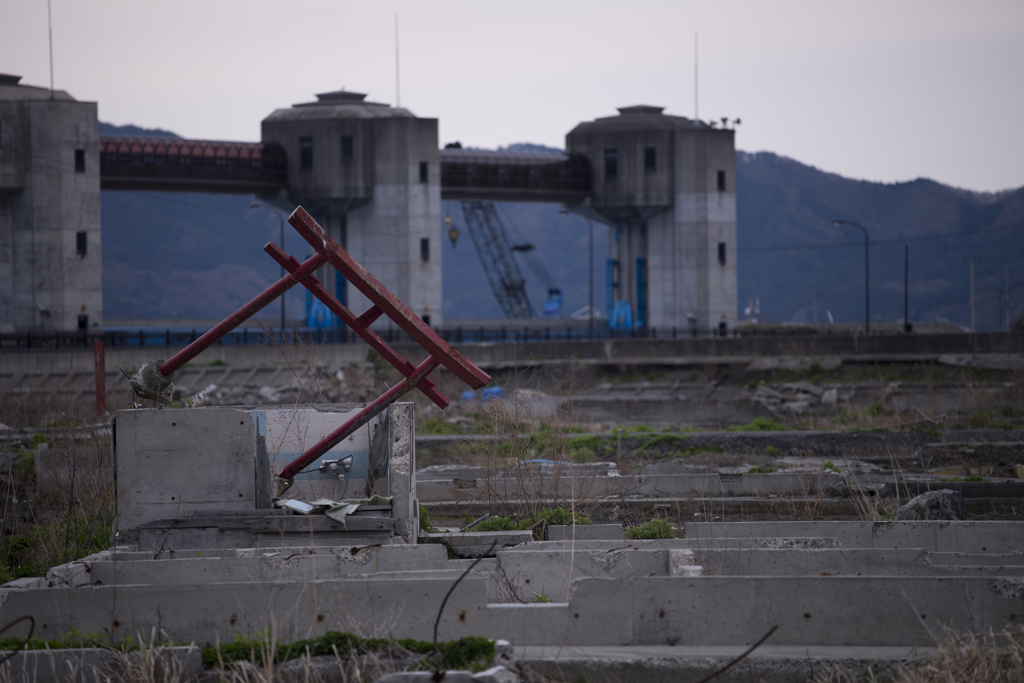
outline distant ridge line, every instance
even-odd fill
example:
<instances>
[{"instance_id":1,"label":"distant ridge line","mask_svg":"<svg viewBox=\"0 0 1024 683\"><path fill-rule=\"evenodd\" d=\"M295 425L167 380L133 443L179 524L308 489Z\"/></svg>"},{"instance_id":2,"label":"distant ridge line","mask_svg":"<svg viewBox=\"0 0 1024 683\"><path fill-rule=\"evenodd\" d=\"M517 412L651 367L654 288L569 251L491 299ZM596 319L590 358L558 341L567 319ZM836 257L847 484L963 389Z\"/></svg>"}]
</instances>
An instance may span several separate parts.
<instances>
[{"instance_id":1,"label":"distant ridge line","mask_svg":"<svg viewBox=\"0 0 1024 683\"><path fill-rule=\"evenodd\" d=\"M1024 223L1019 223L970 231L951 232L915 237L908 237L883 240L875 240L871 241L872 246L884 244L897 244L961 236L971 236L999 231L1024 228ZM738 247L737 251L769 251L825 249L863 246L863 242L845 242L834 244L800 245L757 247Z\"/></svg>"}]
</instances>

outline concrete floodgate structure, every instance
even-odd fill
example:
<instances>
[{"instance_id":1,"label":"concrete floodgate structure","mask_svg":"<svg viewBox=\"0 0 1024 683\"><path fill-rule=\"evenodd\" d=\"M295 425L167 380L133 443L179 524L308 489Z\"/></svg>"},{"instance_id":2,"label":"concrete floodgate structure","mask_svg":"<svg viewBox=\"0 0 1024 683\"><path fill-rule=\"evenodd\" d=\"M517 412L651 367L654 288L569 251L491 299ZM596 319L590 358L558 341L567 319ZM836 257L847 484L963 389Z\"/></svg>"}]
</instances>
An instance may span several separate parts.
<instances>
[{"instance_id":1,"label":"concrete floodgate structure","mask_svg":"<svg viewBox=\"0 0 1024 683\"><path fill-rule=\"evenodd\" d=\"M499 546L454 588L441 615L438 636L443 641L478 635L512 642L519 661L553 677L619 680L698 680L729 662L777 626L765 644L717 680L803 681L837 664L857 673L872 665L886 670L927 657L947 629L959 632L1000 631L1024 620L1024 528L1017 522L706 522L685 524L685 539L626 540L616 525L549 528L547 541L534 541L528 532L477 532L423 535L419 533L412 404L394 404L376 427L368 426L321 459L354 458L347 483L315 462L290 492L308 501L383 495L392 501L337 520L273 507L269 482L278 463L334 427L359 406L201 408L189 410L130 410L117 413L114 443L117 476L118 546L49 571L45 577L20 579L0 588L0 624L33 615L38 636L53 638L72 629L120 638L160 628L175 642L223 643L274 625L284 643L337 630L431 641L441 602L474 560L451 559L443 541L457 548ZM384 476L367 484L375 441L386 436Z\"/></svg>"}]
</instances>

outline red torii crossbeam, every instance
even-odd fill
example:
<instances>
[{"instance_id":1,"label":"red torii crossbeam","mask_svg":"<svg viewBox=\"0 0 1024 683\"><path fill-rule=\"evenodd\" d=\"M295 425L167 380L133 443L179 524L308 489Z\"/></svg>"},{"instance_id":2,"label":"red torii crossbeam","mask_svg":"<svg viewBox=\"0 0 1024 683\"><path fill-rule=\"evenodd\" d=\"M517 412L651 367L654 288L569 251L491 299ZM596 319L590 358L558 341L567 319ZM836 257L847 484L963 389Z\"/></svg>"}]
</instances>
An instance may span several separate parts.
<instances>
[{"instance_id":1,"label":"red torii crossbeam","mask_svg":"<svg viewBox=\"0 0 1024 683\"><path fill-rule=\"evenodd\" d=\"M160 375L167 377L296 284L302 285L403 375L403 381L390 388L339 427L286 466L277 477L279 494L291 486L293 477L406 393L416 387L442 409L450 403L427 376L438 366L444 366L473 389L479 389L491 381L489 376L441 338L409 308L335 242L300 205L289 217L289 222L317 253L301 264L271 242L263 249L288 272L277 282L170 359L159 365ZM312 273L328 262L370 300L371 307L357 316L327 291ZM400 356L369 327L382 315L386 315L428 352L429 357L417 366Z\"/></svg>"}]
</instances>

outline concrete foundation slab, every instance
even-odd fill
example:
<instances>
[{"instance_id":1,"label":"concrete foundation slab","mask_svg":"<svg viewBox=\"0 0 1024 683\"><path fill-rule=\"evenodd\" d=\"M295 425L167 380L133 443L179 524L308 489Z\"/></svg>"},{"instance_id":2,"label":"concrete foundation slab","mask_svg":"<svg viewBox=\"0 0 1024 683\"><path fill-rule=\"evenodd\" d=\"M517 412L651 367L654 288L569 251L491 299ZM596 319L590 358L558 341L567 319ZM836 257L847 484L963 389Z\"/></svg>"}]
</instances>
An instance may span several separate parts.
<instances>
[{"instance_id":1,"label":"concrete foundation slab","mask_svg":"<svg viewBox=\"0 0 1024 683\"><path fill-rule=\"evenodd\" d=\"M487 604L487 579L468 577L451 593L438 637L445 640L474 635L508 639L515 635L523 645L739 645L753 643L774 625L780 625L772 640L776 645L823 646L930 646L935 642L931 633L947 628L963 631L998 630L1016 622L1024 599L1024 579L956 577L711 577L577 578L567 603L527 604ZM209 642L259 630L274 618L283 639L296 639L331 630L351 630L356 624L369 633L384 628L397 638L430 639L439 606L452 585L452 579L406 578L396 574L385 579L342 580L281 583L228 583L198 586L141 586L93 587L61 591L57 601L52 589L6 590L0 609L2 622L30 612L36 616L37 631L45 635L77 628L87 633L109 630L116 636L162 626L174 640Z\"/></svg>"}]
</instances>

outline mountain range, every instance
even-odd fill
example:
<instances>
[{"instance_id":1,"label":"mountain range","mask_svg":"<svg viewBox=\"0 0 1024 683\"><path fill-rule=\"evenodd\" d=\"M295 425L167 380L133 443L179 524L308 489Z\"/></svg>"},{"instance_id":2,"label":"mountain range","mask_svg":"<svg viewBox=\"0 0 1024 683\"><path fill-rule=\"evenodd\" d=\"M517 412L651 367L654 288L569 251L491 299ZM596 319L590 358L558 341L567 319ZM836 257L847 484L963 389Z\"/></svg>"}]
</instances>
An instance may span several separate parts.
<instances>
[{"instance_id":1,"label":"mountain range","mask_svg":"<svg viewBox=\"0 0 1024 683\"><path fill-rule=\"evenodd\" d=\"M864 234L854 226L834 226L835 218L861 223L870 235L870 317L890 322L903 318L905 248L909 245L909 309L912 322L945 319L967 327L970 323L969 257L975 258L977 330L997 329L1001 315L1000 292L1009 278L1012 318L1024 312L1024 187L999 193L976 193L921 179L898 183L877 183L846 178L771 152L737 152L737 255L739 307L758 299L762 320L806 322L812 320L858 321L864 318ZM102 212L105 319L219 318L230 313L279 276L279 269L262 251L263 243L278 239L279 219L268 211L250 208L252 196L175 193L102 191ZM498 206L513 242L534 244L534 253L563 291L565 315L588 304L588 228L586 221L551 204L505 203ZM463 221L459 202L444 201L442 210L462 232L456 243L442 236L445 319L502 317ZM594 304L600 311L606 308L605 274L608 228L594 224ZM532 304L539 310L546 297L546 286L525 261L521 262ZM168 131L100 123L100 134L176 136ZM304 311L304 293L292 292L286 302L291 315ZM300 238L288 228L285 247L292 251L300 244ZM522 142L506 149L548 149Z\"/></svg>"}]
</instances>

